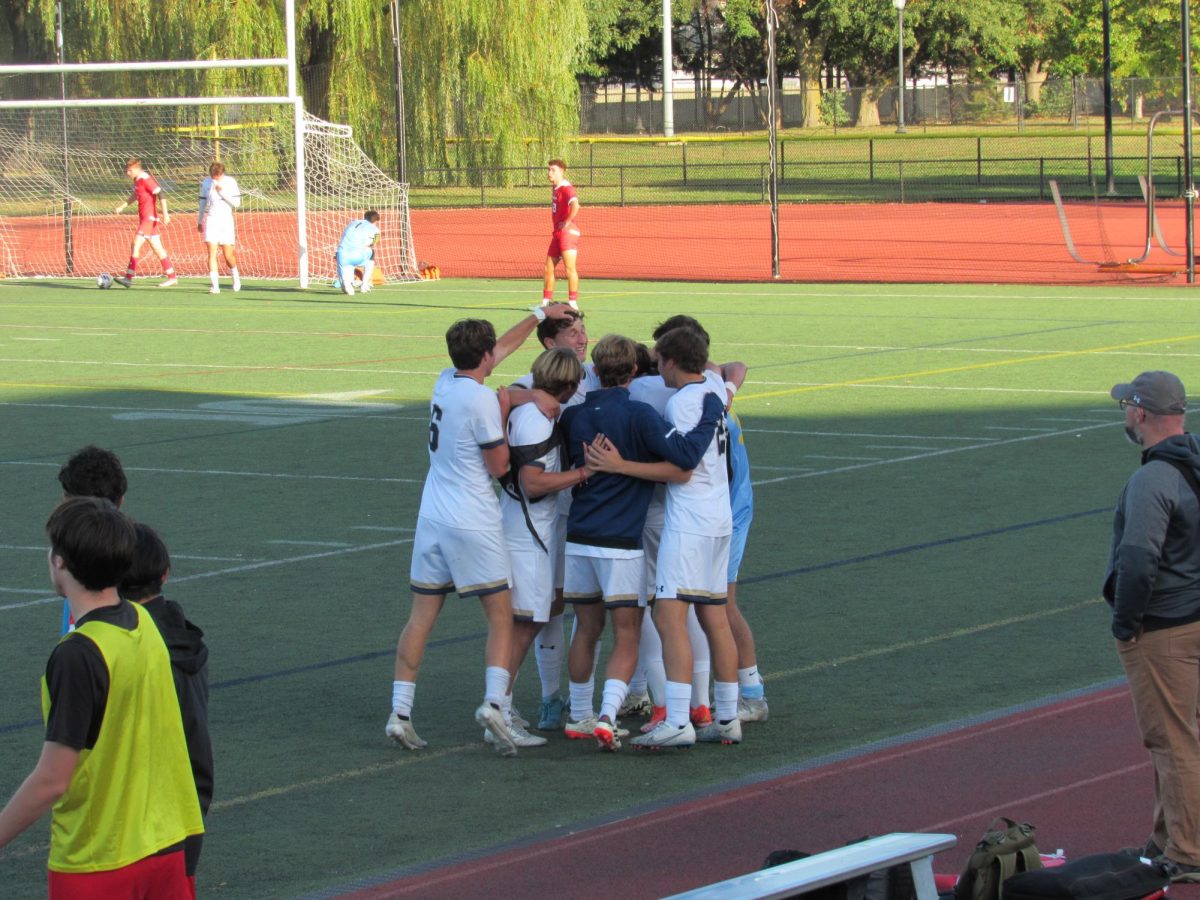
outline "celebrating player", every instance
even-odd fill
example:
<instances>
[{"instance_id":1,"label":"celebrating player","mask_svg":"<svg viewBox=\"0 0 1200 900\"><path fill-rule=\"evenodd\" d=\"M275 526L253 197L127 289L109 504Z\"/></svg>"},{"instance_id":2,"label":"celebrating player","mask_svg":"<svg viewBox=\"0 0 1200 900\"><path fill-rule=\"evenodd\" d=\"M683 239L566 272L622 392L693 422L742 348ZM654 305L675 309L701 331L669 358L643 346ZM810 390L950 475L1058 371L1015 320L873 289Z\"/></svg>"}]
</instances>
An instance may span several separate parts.
<instances>
[{"instance_id":1,"label":"celebrating player","mask_svg":"<svg viewBox=\"0 0 1200 900\"><path fill-rule=\"evenodd\" d=\"M430 468L423 489L411 565L412 609L397 644L391 713L385 729L389 738L407 749L418 750L426 746L411 722L417 675L430 634L449 592L457 592L460 597L479 597L487 622L485 701L475 710L475 720L489 732L498 752L515 756L517 747L500 710L508 691L513 631L508 558L499 503L490 481L508 472L510 459L504 433L509 410L507 389L494 393L482 383L497 365L497 339L491 322L468 318L455 323L445 335L453 367L443 370L435 385L430 406L429 447Z\"/></svg>"},{"instance_id":2,"label":"celebrating player","mask_svg":"<svg viewBox=\"0 0 1200 900\"><path fill-rule=\"evenodd\" d=\"M159 229L160 220L163 227L170 225L167 202L156 180L144 169L141 159L131 157L126 164L125 175L133 180L133 191L130 199L117 206L114 212L121 213L132 203L137 203L139 218L138 229L133 240L129 262L124 276L119 276L113 279L127 288L132 286L132 282L142 249L147 241L160 260L166 279L158 285L166 288L178 284L174 268L163 245Z\"/></svg>"},{"instance_id":3,"label":"celebrating player","mask_svg":"<svg viewBox=\"0 0 1200 900\"><path fill-rule=\"evenodd\" d=\"M548 249L545 267L543 301L544 305L552 302L555 284L555 267L560 258L565 268L568 282L568 298L572 306L577 306L579 278L576 267L576 261L580 232L575 222L580 208L580 202L575 188L565 177L566 163L560 159L551 159L548 164L547 176L552 188L551 208L553 227L553 232Z\"/></svg>"},{"instance_id":4,"label":"celebrating player","mask_svg":"<svg viewBox=\"0 0 1200 900\"><path fill-rule=\"evenodd\" d=\"M222 163L214 162L200 187L197 229L203 235L208 248L210 288L209 293L216 294L220 292L218 277L217 248L221 249L232 278L232 290L237 293L241 286L234 247L235 241L234 209L240 206L241 194L236 180L226 173Z\"/></svg>"},{"instance_id":5,"label":"celebrating player","mask_svg":"<svg viewBox=\"0 0 1200 900\"><path fill-rule=\"evenodd\" d=\"M346 227L340 239L336 253L336 261L338 276L334 283L335 288L340 287L348 295L354 295L354 268L361 267L363 271L361 289L364 293L370 291L375 261L375 245L380 232L378 225L380 214L374 210L367 210L362 219L351 221Z\"/></svg>"}]
</instances>

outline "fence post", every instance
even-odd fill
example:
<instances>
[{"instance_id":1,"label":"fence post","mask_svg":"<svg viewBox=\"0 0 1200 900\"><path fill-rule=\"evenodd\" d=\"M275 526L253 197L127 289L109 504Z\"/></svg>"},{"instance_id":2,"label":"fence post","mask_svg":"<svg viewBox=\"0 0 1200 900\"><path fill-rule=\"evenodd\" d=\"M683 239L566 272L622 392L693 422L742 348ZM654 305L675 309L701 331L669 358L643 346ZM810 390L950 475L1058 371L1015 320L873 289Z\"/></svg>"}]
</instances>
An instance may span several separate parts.
<instances>
[{"instance_id":1,"label":"fence post","mask_svg":"<svg viewBox=\"0 0 1200 900\"><path fill-rule=\"evenodd\" d=\"M481 200L480 198L481 207L486 207L486 190L485 186L486 176L486 171L483 167L479 167L478 170L480 177L480 192Z\"/></svg>"},{"instance_id":2,"label":"fence post","mask_svg":"<svg viewBox=\"0 0 1200 900\"><path fill-rule=\"evenodd\" d=\"M905 200L903 162L903 158L898 161L899 198L899 202L904 204Z\"/></svg>"},{"instance_id":3,"label":"fence post","mask_svg":"<svg viewBox=\"0 0 1200 900\"><path fill-rule=\"evenodd\" d=\"M875 179L874 156L874 139L870 137L868 141L869 157L869 181L873 183Z\"/></svg>"},{"instance_id":4,"label":"fence post","mask_svg":"<svg viewBox=\"0 0 1200 900\"><path fill-rule=\"evenodd\" d=\"M1177 185L1176 196L1182 196L1183 192L1182 171L1182 158L1178 156L1176 158L1176 173Z\"/></svg>"},{"instance_id":5,"label":"fence post","mask_svg":"<svg viewBox=\"0 0 1200 900\"><path fill-rule=\"evenodd\" d=\"M589 143L589 187L594 185L594 154L595 142L593 141Z\"/></svg>"},{"instance_id":6,"label":"fence post","mask_svg":"<svg viewBox=\"0 0 1200 900\"><path fill-rule=\"evenodd\" d=\"M767 163L760 163L760 202L766 202L766 183L767 179L766 170Z\"/></svg>"},{"instance_id":7,"label":"fence post","mask_svg":"<svg viewBox=\"0 0 1200 900\"><path fill-rule=\"evenodd\" d=\"M681 141L682 155L682 175L683 183L686 185L688 181L688 174L687 151L688 145L687 141Z\"/></svg>"},{"instance_id":8,"label":"fence post","mask_svg":"<svg viewBox=\"0 0 1200 900\"><path fill-rule=\"evenodd\" d=\"M1039 161L1039 201L1044 200L1045 173L1044 170L1045 158L1040 156Z\"/></svg>"},{"instance_id":9,"label":"fence post","mask_svg":"<svg viewBox=\"0 0 1200 900\"><path fill-rule=\"evenodd\" d=\"M982 184L982 150L981 145L982 141L982 137L977 137L977 184Z\"/></svg>"},{"instance_id":10,"label":"fence post","mask_svg":"<svg viewBox=\"0 0 1200 900\"><path fill-rule=\"evenodd\" d=\"M620 189L619 194L621 207L625 206L625 169L624 165L619 165L619 179Z\"/></svg>"},{"instance_id":11,"label":"fence post","mask_svg":"<svg viewBox=\"0 0 1200 900\"><path fill-rule=\"evenodd\" d=\"M785 181L786 177L785 171L786 165L785 141L780 140L778 143L779 159L779 169L778 178L780 182Z\"/></svg>"},{"instance_id":12,"label":"fence post","mask_svg":"<svg viewBox=\"0 0 1200 900\"><path fill-rule=\"evenodd\" d=\"M1095 185L1093 170L1092 141L1091 135L1089 133L1087 140L1087 156L1088 178L1088 182L1090 186L1094 187Z\"/></svg>"}]
</instances>

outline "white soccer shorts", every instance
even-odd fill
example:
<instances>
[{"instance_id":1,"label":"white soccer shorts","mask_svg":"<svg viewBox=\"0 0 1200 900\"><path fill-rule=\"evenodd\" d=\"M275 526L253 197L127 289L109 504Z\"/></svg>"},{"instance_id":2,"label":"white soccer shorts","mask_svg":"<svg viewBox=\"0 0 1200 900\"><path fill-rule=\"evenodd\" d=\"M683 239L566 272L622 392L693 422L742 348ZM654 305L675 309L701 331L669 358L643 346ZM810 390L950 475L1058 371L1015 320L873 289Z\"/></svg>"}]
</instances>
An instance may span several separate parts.
<instances>
[{"instance_id":1,"label":"white soccer shorts","mask_svg":"<svg viewBox=\"0 0 1200 900\"><path fill-rule=\"evenodd\" d=\"M727 581L730 545L730 536L709 537L665 529L661 538L656 569L655 597L660 598L675 599L704 604L724 604L727 599Z\"/></svg>"},{"instance_id":2,"label":"white soccer shorts","mask_svg":"<svg viewBox=\"0 0 1200 900\"><path fill-rule=\"evenodd\" d=\"M235 245L235 227L233 221L216 220L210 216L205 220L204 231L204 239L206 243L222 245Z\"/></svg>"},{"instance_id":3,"label":"white soccer shorts","mask_svg":"<svg viewBox=\"0 0 1200 900\"><path fill-rule=\"evenodd\" d=\"M414 593L434 595L456 592L462 597L481 596L508 589L510 585L508 551L501 531L468 531L419 517L414 540L409 582Z\"/></svg>"},{"instance_id":4,"label":"white soccer shorts","mask_svg":"<svg viewBox=\"0 0 1200 900\"><path fill-rule=\"evenodd\" d=\"M564 599L571 603L594 603L602 600L606 608L621 607L644 607L646 603L644 589L644 561L641 555L625 558L615 558L573 555L568 548L564 577Z\"/></svg>"}]
</instances>

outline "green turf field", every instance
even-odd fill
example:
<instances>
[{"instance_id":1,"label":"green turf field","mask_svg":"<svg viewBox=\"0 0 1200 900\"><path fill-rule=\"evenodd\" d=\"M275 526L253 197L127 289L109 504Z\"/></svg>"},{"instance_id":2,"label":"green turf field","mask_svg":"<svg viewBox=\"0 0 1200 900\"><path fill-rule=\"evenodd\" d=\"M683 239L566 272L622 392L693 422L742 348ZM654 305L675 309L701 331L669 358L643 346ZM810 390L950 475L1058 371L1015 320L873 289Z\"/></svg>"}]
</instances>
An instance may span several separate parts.
<instances>
[{"instance_id":1,"label":"green turf field","mask_svg":"<svg viewBox=\"0 0 1200 900\"><path fill-rule=\"evenodd\" d=\"M210 298L203 282L102 292L82 283L0 282L0 464L8 510L0 537L0 795L8 798L40 751L38 676L59 629L60 603L48 594L42 523L57 497L56 469L71 452L90 441L118 451L131 479L125 509L162 532L175 557L168 591L208 633L217 788L198 884L202 895L287 898L559 829L866 743L1110 679L1119 673L1099 592L1115 495L1139 457L1123 438L1109 386L1148 368L1171 368L1200 394L1200 316L1192 290L987 287L646 284L586 281L583 291L592 339L614 330L645 339L655 324L680 310L697 316L713 335L713 357L746 361L751 374L738 398L755 477L756 513L738 597L757 634L772 719L747 728L744 745L670 754L607 754L561 738L510 761L484 746L470 714L482 693L483 620L476 603L450 599L426 657L413 718L429 750L406 754L385 741L394 641L406 615L408 555L426 460L428 391L446 360L442 334L455 318L480 314L506 329L538 295L535 283L445 281L384 288L364 297L264 284ZM0 853L4 897L44 896L45 822ZM515 692L522 710L536 712L537 678L531 662ZM494 385L528 371L533 345L503 364Z\"/></svg>"}]
</instances>

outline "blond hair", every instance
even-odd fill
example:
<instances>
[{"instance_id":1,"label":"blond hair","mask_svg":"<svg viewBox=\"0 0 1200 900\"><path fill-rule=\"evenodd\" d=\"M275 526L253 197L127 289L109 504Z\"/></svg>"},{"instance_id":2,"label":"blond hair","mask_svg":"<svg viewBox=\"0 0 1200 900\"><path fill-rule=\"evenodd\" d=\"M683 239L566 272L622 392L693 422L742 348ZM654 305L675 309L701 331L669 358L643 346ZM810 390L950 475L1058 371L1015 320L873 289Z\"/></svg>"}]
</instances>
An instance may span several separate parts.
<instances>
[{"instance_id":1,"label":"blond hair","mask_svg":"<svg viewBox=\"0 0 1200 900\"><path fill-rule=\"evenodd\" d=\"M612 334L602 337L597 343L592 352L592 360L602 387L613 387L622 385L631 379L636 369L637 363L636 341L621 335Z\"/></svg>"},{"instance_id":2,"label":"blond hair","mask_svg":"<svg viewBox=\"0 0 1200 900\"><path fill-rule=\"evenodd\" d=\"M533 387L545 391L553 396L558 397L569 389L573 393L578 387L583 377L582 366L574 350L567 348L552 348L542 353L532 365Z\"/></svg>"}]
</instances>

